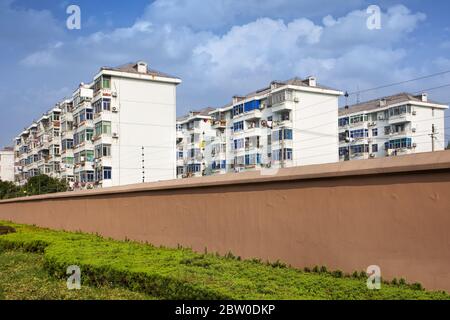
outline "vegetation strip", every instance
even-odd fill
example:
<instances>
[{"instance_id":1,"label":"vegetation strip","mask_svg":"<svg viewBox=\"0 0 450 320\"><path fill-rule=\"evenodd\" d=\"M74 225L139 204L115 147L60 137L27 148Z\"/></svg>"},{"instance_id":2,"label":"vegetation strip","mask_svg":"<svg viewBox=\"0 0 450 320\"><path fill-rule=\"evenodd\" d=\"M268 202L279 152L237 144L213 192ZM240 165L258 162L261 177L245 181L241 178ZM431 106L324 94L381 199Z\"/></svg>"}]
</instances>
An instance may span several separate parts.
<instances>
[{"instance_id":1,"label":"vegetation strip","mask_svg":"<svg viewBox=\"0 0 450 320\"><path fill-rule=\"evenodd\" d=\"M340 271L328 272L325 267L315 267L310 269L300 270L289 267L279 262L268 264L256 259L243 261L239 258L229 254L224 257L210 253L200 254L185 248L171 249L127 241L123 242L104 238L95 235L48 230L31 226L1 223L5 226L13 227L16 232L0 235L0 250L9 250L20 249L30 252L43 253L44 265L49 274L65 280L67 266L77 265L81 268L82 285L101 286L106 285L125 288L163 299L450 299L449 295L444 292L430 292L422 290L419 284L407 285L404 280L383 284L381 290L368 290L366 284L367 276L362 272L347 275Z\"/></svg>"}]
</instances>

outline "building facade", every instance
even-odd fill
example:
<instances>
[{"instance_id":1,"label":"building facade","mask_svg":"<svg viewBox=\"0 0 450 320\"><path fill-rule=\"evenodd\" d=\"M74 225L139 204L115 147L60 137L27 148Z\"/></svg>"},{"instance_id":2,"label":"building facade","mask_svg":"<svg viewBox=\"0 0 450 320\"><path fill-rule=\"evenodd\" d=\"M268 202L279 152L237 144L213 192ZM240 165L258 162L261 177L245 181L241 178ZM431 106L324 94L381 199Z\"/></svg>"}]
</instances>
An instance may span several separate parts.
<instances>
[{"instance_id":1,"label":"building facade","mask_svg":"<svg viewBox=\"0 0 450 320\"><path fill-rule=\"evenodd\" d=\"M14 182L14 149L11 147L6 147L0 150L0 181L7 181Z\"/></svg>"},{"instance_id":2,"label":"building facade","mask_svg":"<svg viewBox=\"0 0 450 320\"><path fill-rule=\"evenodd\" d=\"M406 93L401 93L396 95L386 97L347 107L340 110L338 123L339 129L339 153L340 161L344 161L394 156L415 153L445 150L445 120L444 113L448 106L436 102L430 101L426 93L416 96Z\"/></svg>"},{"instance_id":3,"label":"building facade","mask_svg":"<svg viewBox=\"0 0 450 320\"><path fill-rule=\"evenodd\" d=\"M115 186L138 183L172 179L176 178L176 160L173 156L176 149L176 135L173 129L176 124L176 86L181 83L180 79L149 68L146 62L139 61L114 68L104 67L97 73L89 84L80 84L71 97L60 102L52 109L20 134L15 141L15 153L18 170L16 174L16 181L23 184L30 177L42 173L68 180L75 189Z\"/></svg>"},{"instance_id":4,"label":"building facade","mask_svg":"<svg viewBox=\"0 0 450 320\"><path fill-rule=\"evenodd\" d=\"M264 168L280 168L313 164L338 162L338 130L336 120L338 116L338 98L343 92L318 85L314 76L304 79L295 78L285 81L274 81L267 87L246 95L233 97L233 101L224 107L211 110L207 115L204 111L181 118L177 124L179 148L177 154L178 161L177 166L178 177L185 177L233 172L239 172ZM192 132L186 131L186 126L193 122L194 140L198 138L199 145L194 145L193 150L186 150L186 143L192 143ZM195 168L183 161L197 155Z\"/></svg>"}]
</instances>

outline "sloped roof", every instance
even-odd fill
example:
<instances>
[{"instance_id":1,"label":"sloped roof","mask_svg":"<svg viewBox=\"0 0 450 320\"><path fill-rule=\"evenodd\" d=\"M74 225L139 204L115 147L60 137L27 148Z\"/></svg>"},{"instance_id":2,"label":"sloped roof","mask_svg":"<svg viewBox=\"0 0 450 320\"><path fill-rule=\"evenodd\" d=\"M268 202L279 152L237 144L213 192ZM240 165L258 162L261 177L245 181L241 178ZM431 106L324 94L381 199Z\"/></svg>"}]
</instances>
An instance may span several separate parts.
<instances>
[{"instance_id":1,"label":"sloped roof","mask_svg":"<svg viewBox=\"0 0 450 320\"><path fill-rule=\"evenodd\" d=\"M393 95L372 100L353 105L346 108L340 108L339 112L339 116L341 116L365 111L369 111L381 108L380 101L385 99L386 105L382 107L386 107L400 103L411 101L422 102L421 97L408 93L403 92ZM427 103L438 104L443 104L436 102L432 101L428 99Z\"/></svg>"},{"instance_id":2,"label":"sloped roof","mask_svg":"<svg viewBox=\"0 0 450 320\"><path fill-rule=\"evenodd\" d=\"M217 108L207 107L196 111L192 111L189 113L183 116L177 118L178 123L179 122L184 121L192 117L194 118L196 116L204 116L208 117L210 116L209 113Z\"/></svg>"},{"instance_id":3,"label":"sloped roof","mask_svg":"<svg viewBox=\"0 0 450 320\"><path fill-rule=\"evenodd\" d=\"M137 71L137 62L131 62L126 64L125 64L115 67L102 67L101 70L108 70L115 71L124 72L128 73L141 74L141 73ZM148 68L147 69L147 75L162 77L175 79L179 79L179 77L178 77L164 73L160 71Z\"/></svg>"}]
</instances>

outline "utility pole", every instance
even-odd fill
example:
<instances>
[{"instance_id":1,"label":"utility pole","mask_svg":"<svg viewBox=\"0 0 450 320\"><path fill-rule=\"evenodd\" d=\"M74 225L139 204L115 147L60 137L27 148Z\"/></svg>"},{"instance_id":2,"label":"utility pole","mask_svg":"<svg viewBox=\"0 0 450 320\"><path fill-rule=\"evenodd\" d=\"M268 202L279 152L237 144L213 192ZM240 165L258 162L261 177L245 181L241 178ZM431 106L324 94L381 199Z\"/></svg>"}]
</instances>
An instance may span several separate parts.
<instances>
[{"instance_id":1,"label":"utility pole","mask_svg":"<svg viewBox=\"0 0 450 320\"><path fill-rule=\"evenodd\" d=\"M280 167L283 168L285 167L285 163L284 159L285 153L285 139L284 134L285 130L284 126L283 126L280 131L281 135L282 135L281 140L281 158Z\"/></svg>"},{"instance_id":2,"label":"utility pole","mask_svg":"<svg viewBox=\"0 0 450 320\"><path fill-rule=\"evenodd\" d=\"M436 151L435 150L435 138L437 137L435 137L437 133L435 129L435 125L433 123L432 126L432 132L429 136L431 137L432 143L432 152Z\"/></svg>"},{"instance_id":3,"label":"utility pole","mask_svg":"<svg viewBox=\"0 0 450 320\"><path fill-rule=\"evenodd\" d=\"M142 183L146 182L145 181L145 160L144 155L145 157L144 150L144 146L142 146Z\"/></svg>"}]
</instances>

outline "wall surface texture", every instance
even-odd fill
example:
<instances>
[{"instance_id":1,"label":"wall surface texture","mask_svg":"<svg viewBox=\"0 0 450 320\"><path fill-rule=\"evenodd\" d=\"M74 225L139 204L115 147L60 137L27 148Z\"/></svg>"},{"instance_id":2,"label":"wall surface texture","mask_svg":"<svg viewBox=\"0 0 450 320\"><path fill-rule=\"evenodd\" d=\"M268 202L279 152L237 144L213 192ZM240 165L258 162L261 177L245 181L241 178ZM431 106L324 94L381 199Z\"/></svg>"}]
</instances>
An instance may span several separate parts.
<instances>
[{"instance_id":1,"label":"wall surface texture","mask_svg":"<svg viewBox=\"0 0 450 320\"><path fill-rule=\"evenodd\" d=\"M364 270L370 265L380 265L383 278L404 277L410 282L419 282L429 289L450 290L450 152L443 151L385 159L378 159L284 169L273 175L268 172L254 172L127 186L100 190L39 196L0 202L0 219L58 229L94 232L118 239L126 238L174 247L180 244L201 251L225 253L229 251L246 258L257 257L273 261L278 259L298 267L321 265L345 271Z\"/></svg>"}]
</instances>

